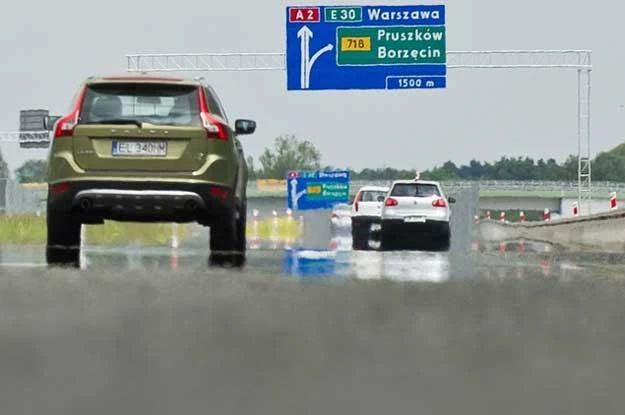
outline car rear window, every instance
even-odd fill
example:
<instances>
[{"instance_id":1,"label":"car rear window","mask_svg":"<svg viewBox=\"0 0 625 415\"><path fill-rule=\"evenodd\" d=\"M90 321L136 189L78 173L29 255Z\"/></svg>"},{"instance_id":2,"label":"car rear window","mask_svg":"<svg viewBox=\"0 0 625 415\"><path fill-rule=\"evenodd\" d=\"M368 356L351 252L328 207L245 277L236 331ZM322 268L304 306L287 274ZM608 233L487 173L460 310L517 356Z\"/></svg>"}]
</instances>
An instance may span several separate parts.
<instances>
[{"instance_id":1,"label":"car rear window","mask_svg":"<svg viewBox=\"0 0 625 415\"><path fill-rule=\"evenodd\" d=\"M439 190L437 186L433 184L413 183L399 183L395 184L391 192L391 196L402 197L423 197L440 196Z\"/></svg>"},{"instance_id":2,"label":"car rear window","mask_svg":"<svg viewBox=\"0 0 625 415\"><path fill-rule=\"evenodd\" d=\"M378 201L379 196L380 197L384 198L386 196L386 192L380 191L363 191L362 197L361 201L365 202L369 202Z\"/></svg>"},{"instance_id":3,"label":"car rear window","mask_svg":"<svg viewBox=\"0 0 625 415\"><path fill-rule=\"evenodd\" d=\"M145 122L164 125L201 125L197 86L187 85L126 83L91 84L87 89L81 113L80 123L95 123L107 120L127 120Z\"/></svg>"}]
</instances>

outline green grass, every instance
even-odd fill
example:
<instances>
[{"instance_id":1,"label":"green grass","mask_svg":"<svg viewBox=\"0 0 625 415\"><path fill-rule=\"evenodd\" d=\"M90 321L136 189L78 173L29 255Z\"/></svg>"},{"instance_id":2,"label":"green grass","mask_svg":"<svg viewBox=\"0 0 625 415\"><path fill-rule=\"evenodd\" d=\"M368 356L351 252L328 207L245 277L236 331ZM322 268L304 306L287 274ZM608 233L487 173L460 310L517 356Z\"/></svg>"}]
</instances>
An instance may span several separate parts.
<instances>
[{"instance_id":1,"label":"green grass","mask_svg":"<svg viewBox=\"0 0 625 415\"><path fill-rule=\"evenodd\" d=\"M5 216L0 216L0 244L36 244L45 243L46 239L46 227L44 218L33 215L7 215Z\"/></svg>"},{"instance_id":2,"label":"green grass","mask_svg":"<svg viewBox=\"0 0 625 415\"><path fill-rule=\"evenodd\" d=\"M158 246L167 245L171 242L173 228L171 223L156 224L136 223L127 223L108 221L103 225L87 225L85 231L86 243L92 245L123 245L134 244L150 246ZM0 217L0 244L44 244L46 240L46 229L45 218L32 215L9 215ZM256 238L264 239L275 237L282 240L296 238L299 233L299 224L280 217L277 222L275 232L273 229L274 225L271 219L259 221ZM175 227L178 239L184 246L184 239L187 234L188 225L180 224ZM248 237L254 237L254 227L251 221L246 229Z\"/></svg>"}]
</instances>

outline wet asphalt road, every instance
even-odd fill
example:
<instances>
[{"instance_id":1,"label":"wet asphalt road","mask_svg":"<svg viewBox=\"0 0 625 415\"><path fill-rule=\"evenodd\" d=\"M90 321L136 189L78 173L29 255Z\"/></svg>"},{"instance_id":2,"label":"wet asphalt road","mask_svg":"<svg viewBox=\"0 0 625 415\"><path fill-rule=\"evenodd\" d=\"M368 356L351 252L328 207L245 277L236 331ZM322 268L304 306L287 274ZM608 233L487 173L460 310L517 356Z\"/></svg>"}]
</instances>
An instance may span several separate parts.
<instances>
[{"instance_id":1,"label":"wet asphalt road","mask_svg":"<svg viewBox=\"0 0 625 415\"><path fill-rule=\"evenodd\" d=\"M469 252L432 253L414 252L339 252L335 254L264 249L250 251L249 266L239 271L208 268L206 253L199 249L174 252L165 248L87 249L84 270L53 270L42 266L42 247L2 247L0 273L0 401L6 414L195 414L347 414L622 413L622 384L625 379L625 289L622 257L597 253L562 252L542 244L475 247Z\"/></svg>"}]
</instances>

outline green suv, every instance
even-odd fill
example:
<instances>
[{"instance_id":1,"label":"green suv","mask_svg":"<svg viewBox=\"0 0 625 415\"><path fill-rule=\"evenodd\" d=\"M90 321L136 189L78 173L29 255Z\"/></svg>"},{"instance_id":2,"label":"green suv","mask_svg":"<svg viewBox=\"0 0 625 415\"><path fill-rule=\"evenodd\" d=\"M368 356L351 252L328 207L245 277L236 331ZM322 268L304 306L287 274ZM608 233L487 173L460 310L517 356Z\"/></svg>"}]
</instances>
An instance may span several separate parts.
<instances>
[{"instance_id":1,"label":"green suv","mask_svg":"<svg viewBox=\"0 0 625 415\"><path fill-rule=\"evenodd\" d=\"M246 238L246 190L248 178L248 168L238 136L253 133L256 128L255 120L237 119L231 127L222 104L213 88L202 80L140 75L130 76L88 78L81 86L70 108L70 113L56 121L49 157L47 213L47 238L46 257L49 264L76 266L79 262L81 224L103 224L105 220L141 222L194 222L210 227L210 257L212 263L240 266L245 262Z\"/></svg>"}]
</instances>

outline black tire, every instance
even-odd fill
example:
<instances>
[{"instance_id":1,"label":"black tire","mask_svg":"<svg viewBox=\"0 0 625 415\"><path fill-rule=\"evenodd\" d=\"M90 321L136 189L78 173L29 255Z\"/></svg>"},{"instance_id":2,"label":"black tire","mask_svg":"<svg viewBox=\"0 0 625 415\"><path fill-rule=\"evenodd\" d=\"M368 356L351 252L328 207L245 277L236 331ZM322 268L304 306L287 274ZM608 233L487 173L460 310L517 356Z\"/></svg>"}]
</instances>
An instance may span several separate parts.
<instances>
[{"instance_id":1,"label":"black tire","mask_svg":"<svg viewBox=\"0 0 625 415\"><path fill-rule=\"evenodd\" d=\"M241 211L240 206L222 217L210 226L210 252L209 261L210 265L240 267L245 263L245 248L241 249L242 244L246 244L245 235L246 218Z\"/></svg>"},{"instance_id":2,"label":"black tire","mask_svg":"<svg viewBox=\"0 0 625 415\"><path fill-rule=\"evenodd\" d=\"M81 223L75 220L69 215L48 210L46 219L47 227L46 261L48 265L58 266L80 267L80 262L81 228Z\"/></svg>"},{"instance_id":3,"label":"black tire","mask_svg":"<svg viewBox=\"0 0 625 415\"><path fill-rule=\"evenodd\" d=\"M236 248L237 254L235 264L236 266L240 267L244 265L246 261L246 256L247 242L246 235L247 213L247 204L243 202L238 212L238 218L236 222Z\"/></svg>"},{"instance_id":4,"label":"black tire","mask_svg":"<svg viewBox=\"0 0 625 415\"><path fill-rule=\"evenodd\" d=\"M443 227L443 229L436 240L436 249L440 251L449 251L450 247L451 239L451 234L449 225Z\"/></svg>"},{"instance_id":5,"label":"black tire","mask_svg":"<svg viewBox=\"0 0 625 415\"><path fill-rule=\"evenodd\" d=\"M380 242L381 232L380 227L379 229L380 223L381 222L372 222L370 225L369 238L371 241ZM379 227L375 230L372 230L371 227L373 224L377 224L378 226Z\"/></svg>"},{"instance_id":6,"label":"black tire","mask_svg":"<svg viewBox=\"0 0 625 415\"><path fill-rule=\"evenodd\" d=\"M380 250L385 251L392 250L396 245L396 239L394 234L386 227L382 224L379 234L380 242Z\"/></svg>"},{"instance_id":7,"label":"black tire","mask_svg":"<svg viewBox=\"0 0 625 415\"><path fill-rule=\"evenodd\" d=\"M367 250L369 247L369 233L370 223L369 221L352 218L352 250Z\"/></svg>"}]
</instances>

